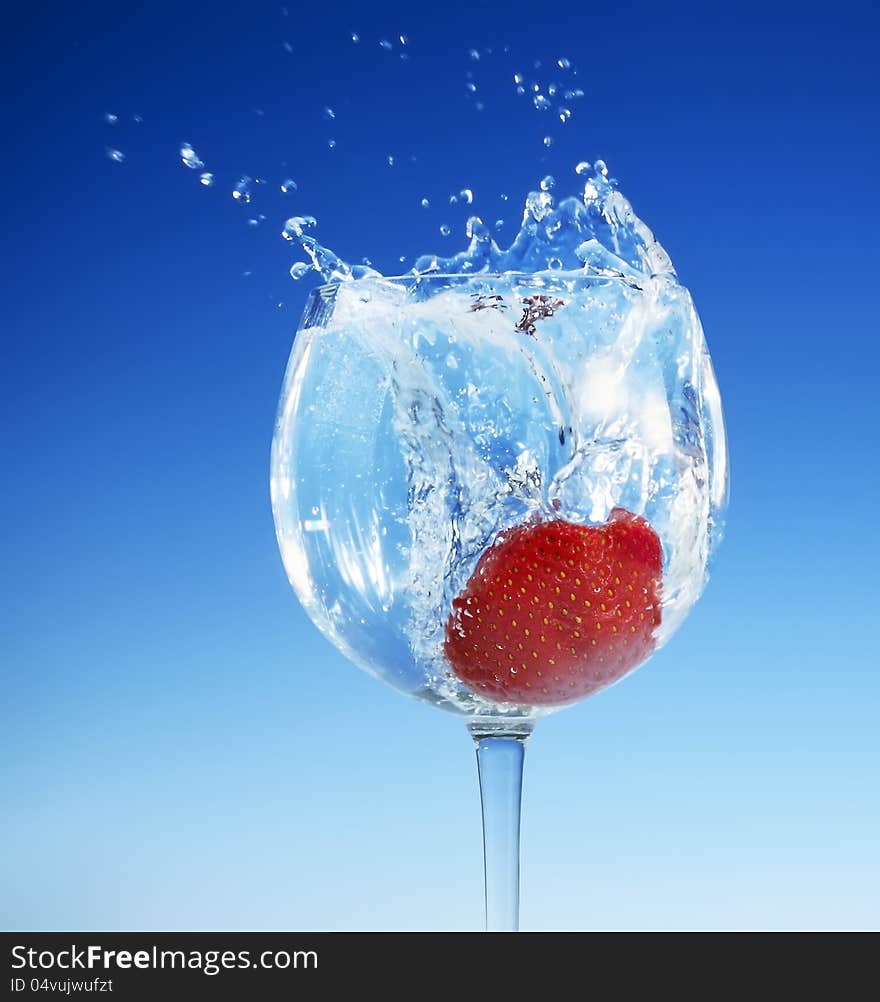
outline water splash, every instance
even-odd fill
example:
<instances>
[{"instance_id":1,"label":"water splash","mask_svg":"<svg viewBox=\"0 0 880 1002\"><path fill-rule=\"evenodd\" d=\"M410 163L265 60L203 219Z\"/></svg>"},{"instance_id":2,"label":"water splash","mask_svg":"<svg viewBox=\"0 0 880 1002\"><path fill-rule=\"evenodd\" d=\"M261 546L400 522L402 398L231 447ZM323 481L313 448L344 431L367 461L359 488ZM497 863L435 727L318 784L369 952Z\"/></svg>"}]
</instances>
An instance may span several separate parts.
<instances>
[{"instance_id":1,"label":"water splash","mask_svg":"<svg viewBox=\"0 0 880 1002\"><path fill-rule=\"evenodd\" d=\"M530 192L525 201L521 228L507 248L501 248L479 216L471 216L466 225L467 247L452 255L425 254L416 259L411 274L472 275L482 273L584 272L608 276L627 277L635 281L644 277L675 274L670 258L647 225L636 214L601 159L592 164L581 160L574 172L585 181L581 195L554 199L555 177L546 174L536 191ZM364 270L347 265L337 254L320 244L310 232L318 225L313 216L295 216L287 221L282 234L287 241L300 245L324 281L359 278ZM471 203L474 194L468 188L450 200ZM444 239L452 235L451 227L443 222L438 229ZM493 226L496 232L505 224L499 218ZM420 203L427 208L427 198ZM379 274L371 268L370 275Z\"/></svg>"}]
</instances>

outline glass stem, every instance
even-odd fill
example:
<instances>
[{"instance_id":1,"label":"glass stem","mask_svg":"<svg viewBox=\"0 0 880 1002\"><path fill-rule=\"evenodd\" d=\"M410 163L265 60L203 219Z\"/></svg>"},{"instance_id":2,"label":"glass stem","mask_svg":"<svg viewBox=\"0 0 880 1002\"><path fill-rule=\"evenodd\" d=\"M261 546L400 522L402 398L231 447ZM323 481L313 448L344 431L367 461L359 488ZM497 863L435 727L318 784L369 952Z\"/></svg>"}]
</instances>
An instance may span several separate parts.
<instances>
[{"instance_id":1,"label":"glass stem","mask_svg":"<svg viewBox=\"0 0 880 1002\"><path fill-rule=\"evenodd\" d=\"M476 747L482 808L485 886L485 931L517 931L519 926L519 905L520 831L522 778L525 745L528 729L521 733L514 731L492 733L470 726Z\"/></svg>"}]
</instances>

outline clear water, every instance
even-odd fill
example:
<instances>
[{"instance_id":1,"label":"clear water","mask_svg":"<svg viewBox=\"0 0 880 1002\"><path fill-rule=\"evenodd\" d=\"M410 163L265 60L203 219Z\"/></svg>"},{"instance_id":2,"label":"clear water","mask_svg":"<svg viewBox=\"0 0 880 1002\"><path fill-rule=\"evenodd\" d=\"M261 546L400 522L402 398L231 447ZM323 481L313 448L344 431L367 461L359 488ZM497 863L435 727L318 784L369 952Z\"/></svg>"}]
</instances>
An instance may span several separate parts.
<instances>
[{"instance_id":1,"label":"clear water","mask_svg":"<svg viewBox=\"0 0 880 1002\"><path fill-rule=\"evenodd\" d=\"M329 284L313 294L293 349L284 385L273 447L271 492L279 543L291 582L314 623L357 664L404 692L467 715L538 715L536 708L486 703L452 675L442 655L443 632L451 604L498 533L538 513L583 524L603 522L617 505L647 518L663 542L663 614L656 645L668 641L705 587L709 555L718 541L727 488L725 440L718 391L701 327L689 293L677 281L669 257L611 182L601 162L584 174L584 194L555 203L551 178L527 198L521 232L502 250L478 218L469 222L470 245L457 255L420 257L410 274L389 280L368 268L351 268L308 235L313 221L303 217L287 227Z\"/></svg>"}]
</instances>

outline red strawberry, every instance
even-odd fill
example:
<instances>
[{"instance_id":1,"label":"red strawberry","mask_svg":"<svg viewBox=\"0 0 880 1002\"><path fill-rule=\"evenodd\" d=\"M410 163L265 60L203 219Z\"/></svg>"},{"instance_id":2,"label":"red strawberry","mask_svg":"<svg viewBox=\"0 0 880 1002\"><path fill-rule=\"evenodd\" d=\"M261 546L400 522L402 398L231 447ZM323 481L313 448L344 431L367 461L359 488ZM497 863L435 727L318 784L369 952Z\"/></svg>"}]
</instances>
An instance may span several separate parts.
<instances>
[{"instance_id":1,"label":"red strawberry","mask_svg":"<svg viewBox=\"0 0 880 1002\"><path fill-rule=\"evenodd\" d=\"M646 520L618 507L603 526L579 525L562 520L529 522L502 533L493 546L482 555L466 587L455 600L445 631L444 652L456 676L481 696L493 701L555 706L573 702L606 687L646 659L654 649L653 633L660 622L661 541Z\"/></svg>"}]
</instances>

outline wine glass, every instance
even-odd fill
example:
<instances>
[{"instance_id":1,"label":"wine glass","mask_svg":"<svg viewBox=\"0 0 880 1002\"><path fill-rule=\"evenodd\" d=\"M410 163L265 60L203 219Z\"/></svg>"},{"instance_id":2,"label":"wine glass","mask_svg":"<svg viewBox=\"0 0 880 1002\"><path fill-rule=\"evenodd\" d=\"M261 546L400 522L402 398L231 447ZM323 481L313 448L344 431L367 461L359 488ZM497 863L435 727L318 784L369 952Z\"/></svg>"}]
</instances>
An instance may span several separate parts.
<instances>
[{"instance_id":1,"label":"wine glass","mask_svg":"<svg viewBox=\"0 0 880 1002\"><path fill-rule=\"evenodd\" d=\"M702 591L727 497L726 450L719 394L698 318L688 292L669 274L653 278L583 272L573 273L374 276L325 284L311 293L294 342L283 385L272 450L271 495L279 547L291 583L314 624L355 664L395 689L462 717L476 745L483 814L486 929L518 929L520 800L524 746L537 720L619 681L670 638Z\"/></svg>"}]
</instances>

